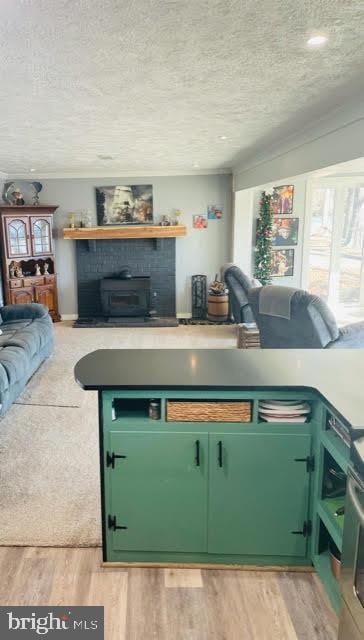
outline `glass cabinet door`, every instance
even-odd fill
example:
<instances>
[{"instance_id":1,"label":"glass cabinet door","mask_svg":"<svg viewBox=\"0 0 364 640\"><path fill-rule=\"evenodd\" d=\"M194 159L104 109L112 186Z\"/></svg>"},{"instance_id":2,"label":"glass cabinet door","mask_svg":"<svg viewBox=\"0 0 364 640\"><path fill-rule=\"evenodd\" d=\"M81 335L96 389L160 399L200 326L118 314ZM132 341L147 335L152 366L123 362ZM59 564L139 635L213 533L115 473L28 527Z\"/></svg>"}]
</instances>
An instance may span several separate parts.
<instances>
[{"instance_id":1,"label":"glass cabinet door","mask_svg":"<svg viewBox=\"0 0 364 640\"><path fill-rule=\"evenodd\" d=\"M25 218L17 218L7 217L5 223L7 227L8 253L8 257L21 257L30 255L29 234L28 220Z\"/></svg>"},{"instance_id":2,"label":"glass cabinet door","mask_svg":"<svg viewBox=\"0 0 364 640\"><path fill-rule=\"evenodd\" d=\"M51 219L47 217L31 217L32 240L33 250L33 255L44 255L52 253L52 234Z\"/></svg>"}]
</instances>

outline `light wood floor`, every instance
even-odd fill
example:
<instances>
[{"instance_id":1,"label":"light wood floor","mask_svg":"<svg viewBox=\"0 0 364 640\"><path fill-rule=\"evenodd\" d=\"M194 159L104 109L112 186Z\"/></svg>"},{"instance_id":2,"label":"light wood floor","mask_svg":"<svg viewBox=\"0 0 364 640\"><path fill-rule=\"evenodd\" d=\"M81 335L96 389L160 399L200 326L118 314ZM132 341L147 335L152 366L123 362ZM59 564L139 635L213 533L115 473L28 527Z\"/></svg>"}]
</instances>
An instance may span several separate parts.
<instances>
[{"instance_id":1,"label":"light wood floor","mask_svg":"<svg viewBox=\"0 0 364 640\"><path fill-rule=\"evenodd\" d=\"M220 570L176 569L121 569L100 567L100 549L25 548L0 547L0 604L23 605L81 605L96 604L105 606L105 640L336 640L337 620L327 601L316 576L310 573L298 573Z\"/></svg>"}]
</instances>

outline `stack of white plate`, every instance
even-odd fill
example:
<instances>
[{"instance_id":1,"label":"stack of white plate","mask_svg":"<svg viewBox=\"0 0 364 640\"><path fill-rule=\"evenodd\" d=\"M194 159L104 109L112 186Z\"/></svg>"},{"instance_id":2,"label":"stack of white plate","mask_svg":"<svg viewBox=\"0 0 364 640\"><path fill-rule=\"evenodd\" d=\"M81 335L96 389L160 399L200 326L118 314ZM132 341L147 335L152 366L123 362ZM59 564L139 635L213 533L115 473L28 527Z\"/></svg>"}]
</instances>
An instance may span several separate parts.
<instances>
[{"instance_id":1,"label":"stack of white plate","mask_svg":"<svg viewBox=\"0 0 364 640\"><path fill-rule=\"evenodd\" d=\"M311 409L310 405L306 402L302 401L286 400L261 400L259 403L259 407L258 411L260 420L261 419L268 422L305 422L308 420Z\"/></svg>"}]
</instances>

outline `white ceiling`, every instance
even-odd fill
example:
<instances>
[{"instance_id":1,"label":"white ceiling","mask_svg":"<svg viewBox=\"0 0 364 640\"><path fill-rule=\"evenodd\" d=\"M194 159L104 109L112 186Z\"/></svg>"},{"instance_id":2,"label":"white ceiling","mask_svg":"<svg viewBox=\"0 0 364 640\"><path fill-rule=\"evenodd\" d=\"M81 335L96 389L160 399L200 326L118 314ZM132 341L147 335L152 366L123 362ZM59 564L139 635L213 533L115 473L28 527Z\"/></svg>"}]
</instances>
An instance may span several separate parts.
<instances>
[{"instance_id":1,"label":"white ceiling","mask_svg":"<svg viewBox=\"0 0 364 640\"><path fill-rule=\"evenodd\" d=\"M355 92L364 61L364 49L362 45L363 1L357 0L102 0L2 0L0 30L1 73L0 95L0 170L12 174L36 169L35 175L47 172L118 172L189 171L196 162L201 169L228 169L237 160L269 140L287 136L316 117L321 117L338 99L343 100ZM308 36L319 31L329 35L329 44L321 50L308 50L305 44ZM97 159L98 154L113 156L111 161Z\"/></svg>"}]
</instances>

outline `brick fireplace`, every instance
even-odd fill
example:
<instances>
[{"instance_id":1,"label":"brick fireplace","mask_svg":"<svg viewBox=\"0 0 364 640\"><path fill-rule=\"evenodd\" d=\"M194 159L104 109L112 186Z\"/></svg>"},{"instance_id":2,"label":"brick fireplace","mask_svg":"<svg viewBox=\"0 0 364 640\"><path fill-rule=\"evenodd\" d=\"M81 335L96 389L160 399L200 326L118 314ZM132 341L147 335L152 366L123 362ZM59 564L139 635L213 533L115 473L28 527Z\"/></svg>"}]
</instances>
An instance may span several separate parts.
<instances>
[{"instance_id":1,"label":"brick fireplace","mask_svg":"<svg viewBox=\"0 0 364 640\"><path fill-rule=\"evenodd\" d=\"M78 314L80 319L105 318L107 314L105 303L106 297L102 298L102 292L109 291L109 301L119 305L119 314L116 308L109 316L123 316L122 309L126 308L127 300L124 293L118 299L115 292L123 287L117 285L118 275L123 268L128 267L135 281L139 281L139 291L141 283L147 279L150 292L150 306L160 318L175 317L176 313L175 268L175 238L164 238L160 240L149 238L137 238L139 239L107 240L76 240L77 277L78 291ZM129 303L136 301L135 288L130 284L124 284L124 290L134 291L134 297L129 295ZM105 289L105 278L109 282ZM135 315L140 315L140 309Z\"/></svg>"}]
</instances>

